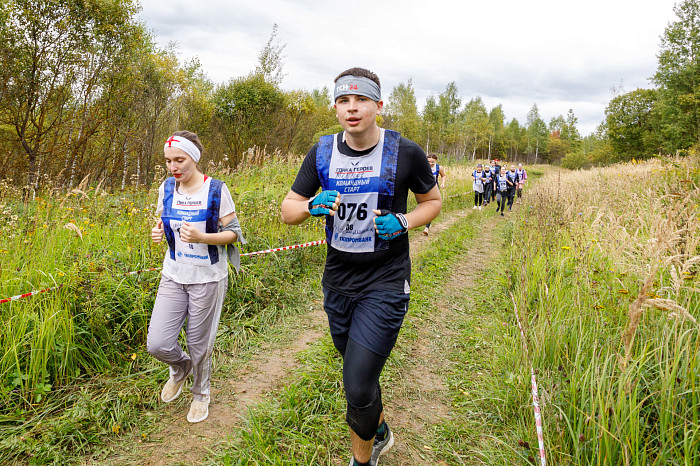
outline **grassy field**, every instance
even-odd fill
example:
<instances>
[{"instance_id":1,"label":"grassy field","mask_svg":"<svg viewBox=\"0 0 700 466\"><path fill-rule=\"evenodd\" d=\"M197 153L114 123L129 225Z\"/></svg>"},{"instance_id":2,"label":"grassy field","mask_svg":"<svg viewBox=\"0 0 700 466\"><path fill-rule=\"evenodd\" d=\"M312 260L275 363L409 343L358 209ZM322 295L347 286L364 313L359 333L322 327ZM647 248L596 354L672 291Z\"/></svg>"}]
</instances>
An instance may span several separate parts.
<instances>
[{"instance_id":1,"label":"grassy field","mask_svg":"<svg viewBox=\"0 0 700 466\"><path fill-rule=\"evenodd\" d=\"M418 464L526 464L538 454L530 396L530 364L537 371L549 464L696 464L700 462L698 337L700 244L700 165L696 156L571 172L536 166L524 201L503 222L491 212L458 214L472 205L470 167L448 163L448 188L442 216L453 221L414 256L412 309L396 351L389 360L384 376L388 399L420 402L420 388L410 386L426 327L449 337L434 340L447 372L442 376L444 415L420 432L402 432ZM98 186L47 192L26 205L10 185L1 185L0 207L8 220L0 230L0 298L60 285L60 289L0 306L0 445L0 462L24 464L79 463L82 458L106 455L135 436L157 431L158 392L168 373L145 352L145 333L159 277L157 271L125 276L126 272L160 266L165 246L149 244L157 190L107 193ZM347 461L347 441L339 360L327 335L300 354L296 375L247 414L239 430L207 457L210 464L340 464ZM244 258L241 273L232 275L215 351L220 371L272 336L272 331L299 317L317 296L325 249L314 247L297 251ZM278 219L279 204L294 179L299 160L248 167L238 173L211 173L229 184L247 237L246 252L322 239L322 222L312 220L299 227L285 227ZM526 361L513 310L514 301L523 319L532 361ZM484 256L490 259L478 276L465 271L465 265Z\"/></svg>"},{"instance_id":2,"label":"grassy field","mask_svg":"<svg viewBox=\"0 0 700 466\"><path fill-rule=\"evenodd\" d=\"M0 233L5 239L0 256L0 295L9 296L32 290L61 285L59 290L2 305L0 312L4 324L0 329L0 390L2 435L0 439L0 461L27 459L38 463L60 461L85 453L127 430L144 427L140 413L157 403L158 388L167 376L145 351L145 335L159 277L157 271L128 276L123 273L160 266L165 245L152 245L148 234L153 224L157 185L147 191L104 192L97 187L76 189L69 193L48 192L29 204L20 203L21 196L4 185L0 202L6 214L11 213L11 221ZM282 256L267 255L244 261L241 274L233 274L219 333L219 350L233 352L291 309L303 291L284 285L317 274L324 258L320 247ZM230 184L249 242L246 250L251 251L321 239L321 224L315 221L291 230L278 221L279 194L287 189L294 177L291 163L263 168L251 167L242 173L222 173L218 175Z\"/></svg>"},{"instance_id":3,"label":"grassy field","mask_svg":"<svg viewBox=\"0 0 700 466\"><path fill-rule=\"evenodd\" d=\"M549 174L532 191L513 228L508 256L507 291L512 294L525 321L532 361L525 361L520 347L503 348L502 359L516 364L514 391L505 399L515 407L528 405L529 363L537 369L541 390L547 447L551 464L700 464L700 386L699 338L697 320L700 315L698 276L700 269L700 167L697 157L681 159L664 159L614 166L599 170ZM533 435L523 430L518 434L536 445ZM529 421L529 413L522 412L522 425ZM512 309L506 298L501 305Z\"/></svg>"}]
</instances>

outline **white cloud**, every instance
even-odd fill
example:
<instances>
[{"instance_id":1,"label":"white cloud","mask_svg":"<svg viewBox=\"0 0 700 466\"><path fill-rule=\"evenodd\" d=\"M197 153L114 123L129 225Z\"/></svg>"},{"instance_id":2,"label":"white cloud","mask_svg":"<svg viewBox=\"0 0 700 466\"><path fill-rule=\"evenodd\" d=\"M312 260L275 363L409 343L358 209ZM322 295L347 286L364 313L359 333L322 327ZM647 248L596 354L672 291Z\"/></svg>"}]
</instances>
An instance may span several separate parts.
<instances>
[{"instance_id":1,"label":"white cloud","mask_svg":"<svg viewBox=\"0 0 700 466\"><path fill-rule=\"evenodd\" d=\"M673 0L658 0L640 3L636 0L590 0L586 2L567 2L551 0L471 2L398 0L341 2L314 0L231 1L219 0L195 3L181 0L143 0L142 16L160 44L177 41L183 60L197 55L208 75L218 83L243 75L255 68L259 51L269 38L275 23L279 26L278 38L286 47L284 89L309 89L329 86L339 72L352 66L364 66L381 76L385 99L395 85L412 78L420 106L430 93L439 94L449 82L455 81L464 102L479 94L489 108L501 103L508 119L514 117L522 122L534 102L546 121L572 108L579 119L579 129L583 135L591 132L602 121L612 86L623 82L626 90L650 86L648 79L655 73L661 35L669 22L674 20Z\"/></svg>"}]
</instances>

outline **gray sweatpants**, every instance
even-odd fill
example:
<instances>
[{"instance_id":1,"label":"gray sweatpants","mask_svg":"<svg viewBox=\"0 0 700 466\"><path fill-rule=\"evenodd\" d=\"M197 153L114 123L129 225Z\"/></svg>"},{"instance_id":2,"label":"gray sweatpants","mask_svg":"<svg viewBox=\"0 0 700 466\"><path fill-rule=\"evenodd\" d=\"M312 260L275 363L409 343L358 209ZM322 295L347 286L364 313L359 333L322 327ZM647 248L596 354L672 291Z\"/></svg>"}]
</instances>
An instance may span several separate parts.
<instances>
[{"instance_id":1,"label":"gray sweatpants","mask_svg":"<svg viewBox=\"0 0 700 466\"><path fill-rule=\"evenodd\" d=\"M149 326L147 340L147 351L155 358L169 365L171 377L178 382L187 377L192 370L193 376L192 392L196 401L206 401L210 394L211 359L223 302L227 287L228 276L220 281L200 284L180 284L162 275ZM178 341L178 335L187 320L185 328L188 354L183 350Z\"/></svg>"}]
</instances>

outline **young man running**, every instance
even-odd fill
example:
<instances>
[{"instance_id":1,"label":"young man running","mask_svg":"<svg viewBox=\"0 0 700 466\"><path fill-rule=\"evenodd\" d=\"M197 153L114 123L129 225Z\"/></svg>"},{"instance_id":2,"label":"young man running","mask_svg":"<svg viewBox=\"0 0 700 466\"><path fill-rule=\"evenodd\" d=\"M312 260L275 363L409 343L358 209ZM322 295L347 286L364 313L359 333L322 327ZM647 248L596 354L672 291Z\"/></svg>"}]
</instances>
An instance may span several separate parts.
<instances>
[{"instance_id":1,"label":"young man running","mask_svg":"<svg viewBox=\"0 0 700 466\"><path fill-rule=\"evenodd\" d=\"M500 209L500 215L504 216L503 212L508 198L509 181L505 171L503 173L499 173L495 178L495 187L497 207L496 210L497 214Z\"/></svg>"},{"instance_id":2,"label":"young man running","mask_svg":"<svg viewBox=\"0 0 700 466\"><path fill-rule=\"evenodd\" d=\"M493 159L490 163L492 176L493 180L492 185L492 196L491 200L494 201L496 200L497 190L498 192L496 181L497 177L500 173L500 165L497 165L497 159Z\"/></svg>"},{"instance_id":3,"label":"young man running","mask_svg":"<svg viewBox=\"0 0 700 466\"><path fill-rule=\"evenodd\" d=\"M441 196L424 152L418 145L395 132L379 128L376 119L383 107L379 78L364 68L350 68L335 79L334 100L338 119L344 131L338 134L323 137L308 153L281 208L282 221L292 225L299 224L311 216L325 216L328 247L323 280L324 304L334 345L343 357L343 380L347 404L346 420L351 430L352 454L351 465L376 465L379 457L394 444L393 434L385 422L379 382L380 374L398 336L410 299L410 267L408 230L426 224L437 216L441 208ZM415 209L406 214L408 190L413 192L417 201Z\"/></svg>"},{"instance_id":4,"label":"young man running","mask_svg":"<svg viewBox=\"0 0 700 466\"><path fill-rule=\"evenodd\" d=\"M444 191L446 184L446 173L445 168L441 166L437 163L438 157L436 153L431 153L427 156L431 169L432 173L435 178L439 188ZM425 225L423 235L429 235L429 229L431 224L430 222ZM440 183L440 177L443 180Z\"/></svg>"}]
</instances>

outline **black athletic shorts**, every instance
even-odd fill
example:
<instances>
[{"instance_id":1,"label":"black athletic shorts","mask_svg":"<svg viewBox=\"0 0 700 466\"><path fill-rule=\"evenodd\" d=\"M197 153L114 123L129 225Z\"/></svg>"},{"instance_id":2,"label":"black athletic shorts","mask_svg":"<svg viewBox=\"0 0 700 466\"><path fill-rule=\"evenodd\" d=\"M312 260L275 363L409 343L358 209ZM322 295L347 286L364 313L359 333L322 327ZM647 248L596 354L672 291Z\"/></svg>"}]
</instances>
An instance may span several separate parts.
<instances>
[{"instance_id":1,"label":"black athletic shorts","mask_svg":"<svg viewBox=\"0 0 700 466\"><path fill-rule=\"evenodd\" d=\"M388 357L395 344L407 310L410 297L410 293L402 293L373 290L362 293L354 297L349 297L338 294L324 287L324 308L328 316L330 331L336 348L340 351L344 351L349 337L365 348L383 357Z\"/></svg>"}]
</instances>

